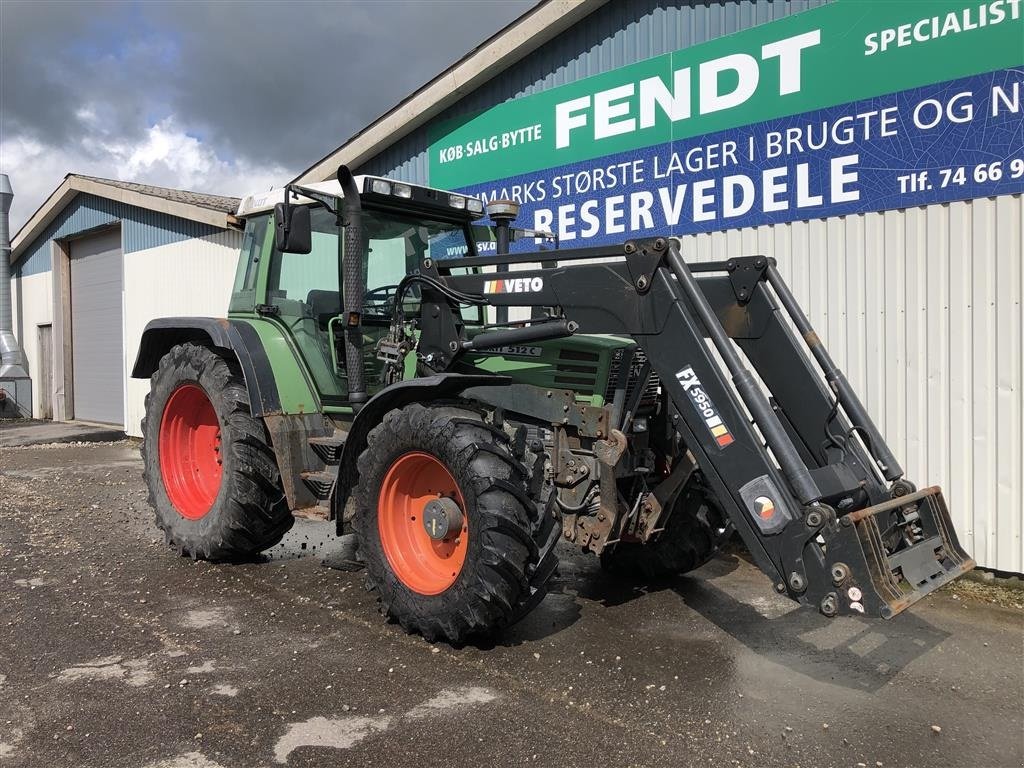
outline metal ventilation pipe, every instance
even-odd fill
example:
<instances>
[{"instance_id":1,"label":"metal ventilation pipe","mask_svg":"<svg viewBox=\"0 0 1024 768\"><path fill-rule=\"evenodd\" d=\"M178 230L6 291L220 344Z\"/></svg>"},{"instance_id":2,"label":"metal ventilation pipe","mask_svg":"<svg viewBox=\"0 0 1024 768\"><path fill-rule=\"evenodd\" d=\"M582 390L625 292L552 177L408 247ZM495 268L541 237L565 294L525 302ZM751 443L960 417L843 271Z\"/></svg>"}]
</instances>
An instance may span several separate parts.
<instances>
[{"instance_id":1,"label":"metal ventilation pipe","mask_svg":"<svg viewBox=\"0 0 1024 768\"><path fill-rule=\"evenodd\" d=\"M0 174L0 379L13 379L28 378L24 368L22 350L13 333L13 312L10 269L11 249L9 214L13 197L13 191L7 174Z\"/></svg>"}]
</instances>

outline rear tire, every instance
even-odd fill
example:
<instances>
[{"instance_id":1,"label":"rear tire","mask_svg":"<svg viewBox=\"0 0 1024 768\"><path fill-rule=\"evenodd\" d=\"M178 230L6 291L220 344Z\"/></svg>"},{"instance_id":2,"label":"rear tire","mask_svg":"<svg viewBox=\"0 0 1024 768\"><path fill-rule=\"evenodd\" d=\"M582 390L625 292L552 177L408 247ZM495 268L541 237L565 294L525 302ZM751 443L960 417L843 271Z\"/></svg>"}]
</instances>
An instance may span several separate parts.
<instances>
[{"instance_id":1,"label":"rear tire","mask_svg":"<svg viewBox=\"0 0 1024 768\"><path fill-rule=\"evenodd\" d=\"M252 416L247 390L236 360L204 346L188 343L175 346L162 358L151 380L151 390L146 399L146 415L142 422L144 475L149 491L149 503L155 509L157 526L164 531L166 542L183 555L214 561L244 560L278 543L294 522L281 485L279 470L262 421Z\"/></svg>"},{"instance_id":2,"label":"rear tire","mask_svg":"<svg viewBox=\"0 0 1024 768\"><path fill-rule=\"evenodd\" d=\"M600 559L602 567L610 573L620 576L650 581L662 580L697 569L712 558L723 538L723 517L715 504L708 502L703 489L699 484L692 483L683 490L677 500L664 530L656 540L650 543L620 543L613 549L602 552Z\"/></svg>"},{"instance_id":3,"label":"rear tire","mask_svg":"<svg viewBox=\"0 0 1024 768\"><path fill-rule=\"evenodd\" d=\"M478 413L458 407L412 405L389 412L368 435L367 447L358 459L359 480L353 493L357 507L353 522L370 587L378 592L382 611L409 632L421 633L428 641L442 639L461 644L468 636L491 633L517 619L543 596L543 585L554 566L552 553L540 568L541 552L552 552L557 533L553 515L549 521L527 494L529 470L510 453L507 435L484 422ZM463 526L443 540L430 537L423 525L424 506L441 494L459 505Z\"/></svg>"}]
</instances>

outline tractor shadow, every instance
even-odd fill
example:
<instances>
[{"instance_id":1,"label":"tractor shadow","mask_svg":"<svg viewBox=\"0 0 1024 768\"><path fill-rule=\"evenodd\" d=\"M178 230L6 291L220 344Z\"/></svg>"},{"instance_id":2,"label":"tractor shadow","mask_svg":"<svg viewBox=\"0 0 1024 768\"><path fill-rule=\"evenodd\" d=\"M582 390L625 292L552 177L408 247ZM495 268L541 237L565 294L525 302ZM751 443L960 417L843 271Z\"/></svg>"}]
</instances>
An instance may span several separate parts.
<instances>
[{"instance_id":1,"label":"tractor shadow","mask_svg":"<svg viewBox=\"0 0 1024 768\"><path fill-rule=\"evenodd\" d=\"M744 549L730 542L724 552L693 573L658 581L642 581L604 572L596 558L565 545L559 548L560 565L542 602L519 621L493 637L470 639L465 645L481 650L539 642L562 632L580 621L584 602L610 608L622 606L649 595L670 591L701 617L759 657L821 682L869 692L882 688L912 662L931 651L951 635L908 610L891 621L845 617L829 619L774 593L768 580L748 560ZM332 524L299 521L282 543L257 560L284 561L312 556L320 558L322 565L344 571L360 570L352 536L335 537Z\"/></svg>"},{"instance_id":2,"label":"tractor shadow","mask_svg":"<svg viewBox=\"0 0 1024 768\"><path fill-rule=\"evenodd\" d=\"M338 537L334 522L297 518L293 526L277 545L253 557L248 561L257 563L284 562L309 558L319 558L321 565L335 570L351 572L362 570L363 566L358 557L355 536L350 532Z\"/></svg>"},{"instance_id":3,"label":"tractor shadow","mask_svg":"<svg viewBox=\"0 0 1024 768\"><path fill-rule=\"evenodd\" d=\"M559 589L550 590L541 603L516 623L509 626L493 637L471 638L466 642L466 646L485 651L500 647L512 647L542 641L561 632L575 624L580 619L582 612L581 606L574 596Z\"/></svg>"},{"instance_id":4,"label":"tractor shadow","mask_svg":"<svg viewBox=\"0 0 1024 768\"><path fill-rule=\"evenodd\" d=\"M809 608L801 607L784 597L776 595L767 581L763 584L765 595L748 601L738 598L730 580L722 578L739 566L737 555L726 555L734 561L732 568L718 558L700 571L703 578L679 578L671 588L688 607L758 656L820 682L868 692L880 690L910 664L931 651L951 635L908 610L892 620L845 617L829 619ZM741 587L745 598L750 591L745 582Z\"/></svg>"},{"instance_id":5,"label":"tractor shadow","mask_svg":"<svg viewBox=\"0 0 1024 768\"><path fill-rule=\"evenodd\" d=\"M668 591L681 599L684 611L687 607L761 659L821 682L870 693L881 689L909 665L938 646L951 635L909 610L891 621L845 617L830 619L774 593L769 583L743 555L742 549L733 547L693 573L657 582L642 582L603 572L594 557L567 553L559 572L553 577L547 598L532 612L495 638L470 644L482 650L543 640L564 630L580 620L584 600L606 607L623 606L644 596Z\"/></svg>"},{"instance_id":6,"label":"tractor shadow","mask_svg":"<svg viewBox=\"0 0 1024 768\"><path fill-rule=\"evenodd\" d=\"M629 603L646 595L671 589L680 581L680 577L654 582L644 582L605 572L601 567L597 557L583 553L570 545L559 545L559 567L548 583L547 595L536 607L520 620L494 637L470 639L466 645L481 650L490 650L496 647L509 647L545 640L572 626L582 617L582 602L596 603L604 607L614 607Z\"/></svg>"}]
</instances>

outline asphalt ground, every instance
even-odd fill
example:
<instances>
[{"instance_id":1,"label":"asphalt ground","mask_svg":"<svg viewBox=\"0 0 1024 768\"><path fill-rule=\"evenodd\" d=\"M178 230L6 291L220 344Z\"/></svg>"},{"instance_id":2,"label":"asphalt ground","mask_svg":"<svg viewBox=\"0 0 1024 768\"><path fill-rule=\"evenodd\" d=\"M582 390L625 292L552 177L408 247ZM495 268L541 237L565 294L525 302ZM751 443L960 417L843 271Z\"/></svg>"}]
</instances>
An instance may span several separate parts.
<instances>
[{"instance_id":1,"label":"asphalt ground","mask_svg":"<svg viewBox=\"0 0 1024 768\"><path fill-rule=\"evenodd\" d=\"M137 446L125 442L0 450L0 766L7 767L208 768L295 766L851 766L1020 766L1024 760L1024 613L1012 597L1003 607L976 599L977 585L969 592L942 591L890 622L824 618L775 595L768 580L738 554L724 555L691 575L647 589L606 578L594 558L566 550L552 592L532 614L491 641L455 648L406 635L379 615L362 573L333 569L346 556L329 525L302 521L263 562L218 566L179 558L165 548L146 503Z\"/></svg>"}]
</instances>

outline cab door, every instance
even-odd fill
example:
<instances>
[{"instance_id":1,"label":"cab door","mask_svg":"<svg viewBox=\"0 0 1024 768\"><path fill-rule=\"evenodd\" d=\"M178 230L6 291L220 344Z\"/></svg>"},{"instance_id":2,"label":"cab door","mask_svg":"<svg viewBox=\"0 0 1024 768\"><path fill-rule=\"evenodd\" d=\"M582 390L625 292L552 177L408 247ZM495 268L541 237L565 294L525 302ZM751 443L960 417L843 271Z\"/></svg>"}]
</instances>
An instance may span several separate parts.
<instances>
[{"instance_id":1,"label":"cab door","mask_svg":"<svg viewBox=\"0 0 1024 768\"><path fill-rule=\"evenodd\" d=\"M343 233L333 214L322 208L312 208L311 213L311 251L307 254L278 252L270 237L270 256L265 289L266 305L272 308L272 316L285 327L308 370L325 406L347 406L348 382L343 336L343 295L340 275L344 243ZM368 211L364 215L365 248L363 269L366 277L363 313L364 372L367 391L372 395L383 386L383 364L376 358L377 343L389 332L398 285L411 268L415 269L422 256L409 236L410 226L396 226L393 221ZM416 290L405 302L407 312L414 313L419 310Z\"/></svg>"},{"instance_id":2,"label":"cab door","mask_svg":"<svg viewBox=\"0 0 1024 768\"><path fill-rule=\"evenodd\" d=\"M269 237L270 256L266 274L264 315L282 325L296 348L324 405L345 405L348 385L337 364L330 331L330 322L341 314L340 270L342 243L335 217L323 208L312 208L311 213L312 234L310 254L282 253L274 245L274 239Z\"/></svg>"}]
</instances>

